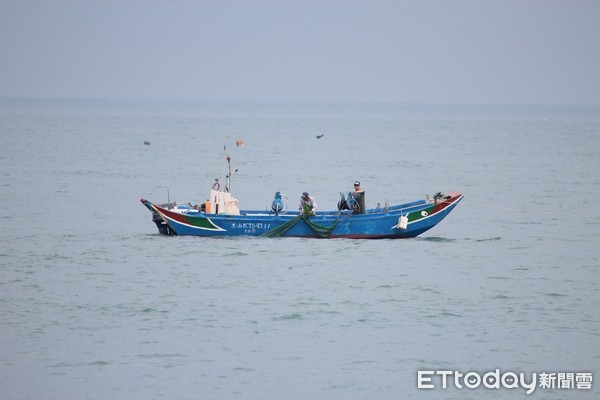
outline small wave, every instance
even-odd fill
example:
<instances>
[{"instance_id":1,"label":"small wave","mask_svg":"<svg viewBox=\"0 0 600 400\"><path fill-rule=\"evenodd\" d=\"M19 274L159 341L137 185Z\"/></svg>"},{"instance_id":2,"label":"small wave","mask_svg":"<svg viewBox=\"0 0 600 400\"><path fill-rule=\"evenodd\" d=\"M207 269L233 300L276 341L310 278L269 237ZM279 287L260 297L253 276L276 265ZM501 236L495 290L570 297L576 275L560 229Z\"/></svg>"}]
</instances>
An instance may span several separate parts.
<instances>
[{"instance_id":1,"label":"small wave","mask_svg":"<svg viewBox=\"0 0 600 400\"><path fill-rule=\"evenodd\" d=\"M296 320L302 319L302 315L298 313L294 313L290 314L287 314L277 317L272 318L272 320L277 321L294 320L298 319Z\"/></svg>"},{"instance_id":2,"label":"small wave","mask_svg":"<svg viewBox=\"0 0 600 400\"><path fill-rule=\"evenodd\" d=\"M375 286L375 290L380 289L388 289L396 287L388 284L384 284L376 287Z\"/></svg>"},{"instance_id":3,"label":"small wave","mask_svg":"<svg viewBox=\"0 0 600 400\"><path fill-rule=\"evenodd\" d=\"M315 311L309 312L309 314L322 315L343 315L341 312L333 310L326 310L320 309Z\"/></svg>"},{"instance_id":4,"label":"small wave","mask_svg":"<svg viewBox=\"0 0 600 400\"><path fill-rule=\"evenodd\" d=\"M505 280L510 280L511 278L512 277L504 276L489 276L488 279Z\"/></svg>"},{"instance_id":5,"label":"small wave","mask_svg":"<svg viewBox=\"0 0 600 400\"><path fill-rule=\"evenodd\" d=\"M567 297L567 295L552 292L550 293L545 293L546 296L554 298Z\"/></svg>"},{"instance_id":6,"label":"small wave","mask_svg":"<svg viewBox=\"0 0 600 400\"><path fill-rule=\"evenodd\" d=\"M99 361L96 361L85 364L87 366L102 366L109 365L112 363L105 361L101 360L97 360Z\"/></svg>"},{"instance_id":7,"label":"small wave","mask_svg":"<svg viewBox=\"0 0 600 400\"><path fill-rule=\"evenodd\" d=\"M274 358L275 360L280 361L298 361L303 360L303 358L299 356L291 356L289 357L278 357Z\"/></svg>"},{"instance_id":8,"label":"small wave","mask_svg":"<svg viewBox=\"0 0 600 400\"><path fill-rule=\"evenodd\" d=\"M502 238L500 237L491 237L493 238L476 239L477 242L494 241L502 240Z\"/></svg>"},{"instance_id":9,"label":"small wave","mask_svg":"<svg viewBox=\"0 0 600 400\"><path fill-rule=\"evenodd\" d=\"M70 258L54 253L56 254L46 256L46 257L43 259L47 261L58 260L67 260Z\"/></svg>"},{"instance_id":10,"label":"small wave","mask_svg":"<svg viewBox=\"0 0 600 400\"><path fill-rule=\"evenodd\" d=\"M51 367L54 368L67 368L74 367L95 366L103 366L110 365L111 363L107 361L101 360L96 360L98 361L88 362L64 362L52 365Z\"/></svg>"},{"instance_id":11,"label":"small wave","mask_svg":"<svg viewBox=\"0 0 600 400\"><path fill-rule=\"evenodd\" d=\"M300 301L295 304L295 305L302 306L315 306L330 307L331 305L330 303L326 302L316 301L312 302L308 300L306 301Z\"/></svg>"},{"instance_id":12,"label":"small wave","mask_svg":"<svg viewBox=\"0 0 600 400\"><path fill-rule=\"evenodd\" d=\"M576 328L572 326L568 326L564 325L556 328L557 331L562 332L571 332L575 330Z\"/></svg>"},{"instance_id":13,"label":"small wave","mask_svg":"<svg viewBox=\"0 0 600 400\"><path fill-rule=\"evenodd\" d=\"M187 355L176 353L153 353L149 354L138 354L137 356L138 358L147 359L154 359L173 358L184 358L189 356L185 356Z\"/></svg>"},{"instance_id":14,"label":"small wave","mask_svg":"<svg viewBox=\"0 0 600 400\"><path fill-rule=\"evenodd\" d=\"M404 303L407 301L404 299L388 298L386 299L382 299L376 300L380 303Z\"/></svg>"},{"instance_id":15,"label":"small wave","mask_svg":"<svg viewBox=\"0 0 600 400\"><path fill-rule=\"evenodd\" d=\"M464 316L457 314L453 313L445 311L445 312L440 313L440 316L447 317L456 317L461 318Z\"/></svg>"},{"instance_id":16,"label":"small wave","mask_svg":"<svg viewBox=\"0 0 600 400\"><path fill-rule=\"evenodd\" d=\"M464 238L464 240L469 241L480 242L497 241L502 240L502 237L497 236L499 237L483 238L478 238L480 239L474 238Z\"/></svg>"},{"instance_id":17,"label":"small wave","mask_svg":"<svg viewBox=\"0 0 600 400\"><path fill-rule=\"evenodd\" d=\"M423 292L431 293L440 295L443 293L439 291L432 288L427 288L420 286L415 287L411 288L411 290L415 290Z\"/></svg>"},{"instance_id":18,"label":"small wave","mask_svg":"<svg viewBox=\"0 0 600 400\"><path fill-rule=\"evenodd\" d=\"M226 254L223 256L232 257L243 256L247 256L248 254L248 253L237 251L239 252L228 253L230 254Z\"/></svg>"},{"instance_id":19,"label":"small wave","mask_svg":"<svg viewBox=\"0 0 600 400\"><path fill-rule=\"evenodd\" d=\"M108 272L85 272L81 275L92 276L112 276L116 275L116 273Z\"/></svg>"},{"instance_id":20,"label":"small wave","mask_svg":"<svg viewBox=\"0 0 600 400\"><path fill-rule=\"evenodd\" d=\"M346 363L346 365L359 365L370 364L374 364L378 362L374 360L354 360L356 361L351 361Z\"/></svg>"},{"instance_id":21,"label":"small wave","mask_svg":"<svg viewBox=\"0 0 600 400\"><path fill-rule=\"evenodd\" d=\"M415 240L422 241L432 242L443 243L449 243L454 242L457 240L455 239L440 237L419 237Z\"/></svg>"}]
</instances>

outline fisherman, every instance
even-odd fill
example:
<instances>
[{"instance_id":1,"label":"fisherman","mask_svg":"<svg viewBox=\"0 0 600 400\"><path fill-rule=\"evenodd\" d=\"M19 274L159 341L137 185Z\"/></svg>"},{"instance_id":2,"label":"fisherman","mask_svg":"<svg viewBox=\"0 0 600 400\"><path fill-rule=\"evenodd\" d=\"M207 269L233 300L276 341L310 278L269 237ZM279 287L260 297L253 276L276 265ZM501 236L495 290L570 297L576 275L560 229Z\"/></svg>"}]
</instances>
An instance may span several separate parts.
<instances>
[{"instance_id":1,"label":"fisherman","mask_svg":"<svg viewBox=\"0 0 600 400\"><path fill-rule=\"evenodd\" d=\"M358 203L359 207L358 213L363 214L364 214L366 209L365 202L365 190L361 188L361 186L360 181L356 180L355 182L354 180L354 190L352 194L356 202Z\"/></svg>"},{"instance_id":2,"label":"fisherman","mask_svg":"<svg viewBox=\"0 0 600 400\"><path fill-rule=\"evenodd\" d=\"M316 215L317 205L316 200L312 197L310 196L308 192L303 192L302 196L300 200L299 208L299 212L302 214L306 206L307 214L310 215Z\"/></svg>"}]
</instances>

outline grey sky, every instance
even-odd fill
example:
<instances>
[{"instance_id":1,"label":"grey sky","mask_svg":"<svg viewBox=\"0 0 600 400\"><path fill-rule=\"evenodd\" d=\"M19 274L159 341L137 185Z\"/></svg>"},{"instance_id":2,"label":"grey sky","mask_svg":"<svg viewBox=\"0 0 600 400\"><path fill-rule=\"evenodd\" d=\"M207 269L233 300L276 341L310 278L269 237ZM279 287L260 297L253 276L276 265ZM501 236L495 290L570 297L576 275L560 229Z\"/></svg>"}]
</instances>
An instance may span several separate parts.
<instances>
[{"instance_id":1,"label":"grey sky","mask_svg":"<svg viewBox=\"0 0 600 400\"><path fill-rule=\"evenodd\" d=\"M600 1L379 1L139 1L24 1L0 0L0 96L208 99L213 100L319 101L439 103L581 104L600 104Z\"/></svg>"}]
</instances>

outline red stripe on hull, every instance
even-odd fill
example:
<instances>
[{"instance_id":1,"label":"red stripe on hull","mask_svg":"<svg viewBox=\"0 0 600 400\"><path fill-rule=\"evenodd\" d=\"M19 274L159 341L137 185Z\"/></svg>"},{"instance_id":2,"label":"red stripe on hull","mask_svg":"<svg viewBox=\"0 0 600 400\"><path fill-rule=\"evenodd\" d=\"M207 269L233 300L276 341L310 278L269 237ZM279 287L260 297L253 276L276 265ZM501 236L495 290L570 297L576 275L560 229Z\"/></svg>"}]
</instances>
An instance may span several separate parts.
<instances>
[{"instance_id":1,"label":"red stripe on hull","mask_svg":"<svg viewBox=\"0 0 600 400\"><path fill-rule=\"evenodd\" d=\"M433 212L434 213L436 213L444 209L453 203L460 197L463 195L457 192L453 192L449 194L450 198L443 201L435 205Z\"/></svg>"},{"instance_id":2,"label":"red stripe on hull","mask_svg":"<svg viewBox=\"0 0 600 400\"><path fill-rule=\"evenodd\" d=\"M186 220L184 215L177 213L172 212L168 210L155 205L153 205L157 211L169 218L170 218L178 222L185 224L189 224L190 223Z\"/></svg>"}]
</instances>

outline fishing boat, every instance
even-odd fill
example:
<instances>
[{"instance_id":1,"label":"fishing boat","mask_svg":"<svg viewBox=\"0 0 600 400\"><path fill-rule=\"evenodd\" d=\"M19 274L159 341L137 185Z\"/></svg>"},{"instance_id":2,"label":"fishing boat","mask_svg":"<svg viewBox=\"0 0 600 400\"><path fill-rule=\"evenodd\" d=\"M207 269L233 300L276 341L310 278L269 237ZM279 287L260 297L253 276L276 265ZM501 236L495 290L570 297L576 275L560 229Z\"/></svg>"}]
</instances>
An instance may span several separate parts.
<instances>
[{"instance_id":1,"label":"fishing boat","mask_svg":"<svg viewBox=\"0 0 600 400\"><path fill-rule=\"evenodd\" d=\"M393 238L410 238L415 237L434 227L451 212L462 199L463 195L457 192L446 194L438 191L433 197L398 205L389 205L368 209L365 205L364 191L341 193L337 211L313 212L311 204L303 204L303 209L297 211L287 209L283 199L288 197L276 191L270 210L242 210L238 208L239 201L231 195L231 178L237 171L231 172L231 158L226 156L229 172L226 176L226 185L222 191L219 179L215 179L207 201L199 205L170 203L156 204L143 198L140 202L150 210L153 220L162 235L183 235L213 237L247 236L284 237L376 239Z\"/></svg>"},{"instance_id":2,"label":"fishing boat","mask_svg":"<svg viewBox=\"0 0 600 400\"><path fill-rule=\"evenodd\" d=\"M246 236L283 237L376 239L393 238L410 238L415 237L431 229L449 214L463 198L462 193L454 192L446 194L439 192L430 199L423 199L404 204L379 207L363 210L357 209L359 203L350 196L338 202L338 210L318 212L313 216L306 207L302 212L284 209L281 192L276 193L270 210L239 210L237 206L238 202L229 192L212 189L208 200L204 205L179 204L173 203L157 204L145 199L140 200L150 211L160 233L166 235L185 235L215 237Z\"/></svg>"}]
</instances>

